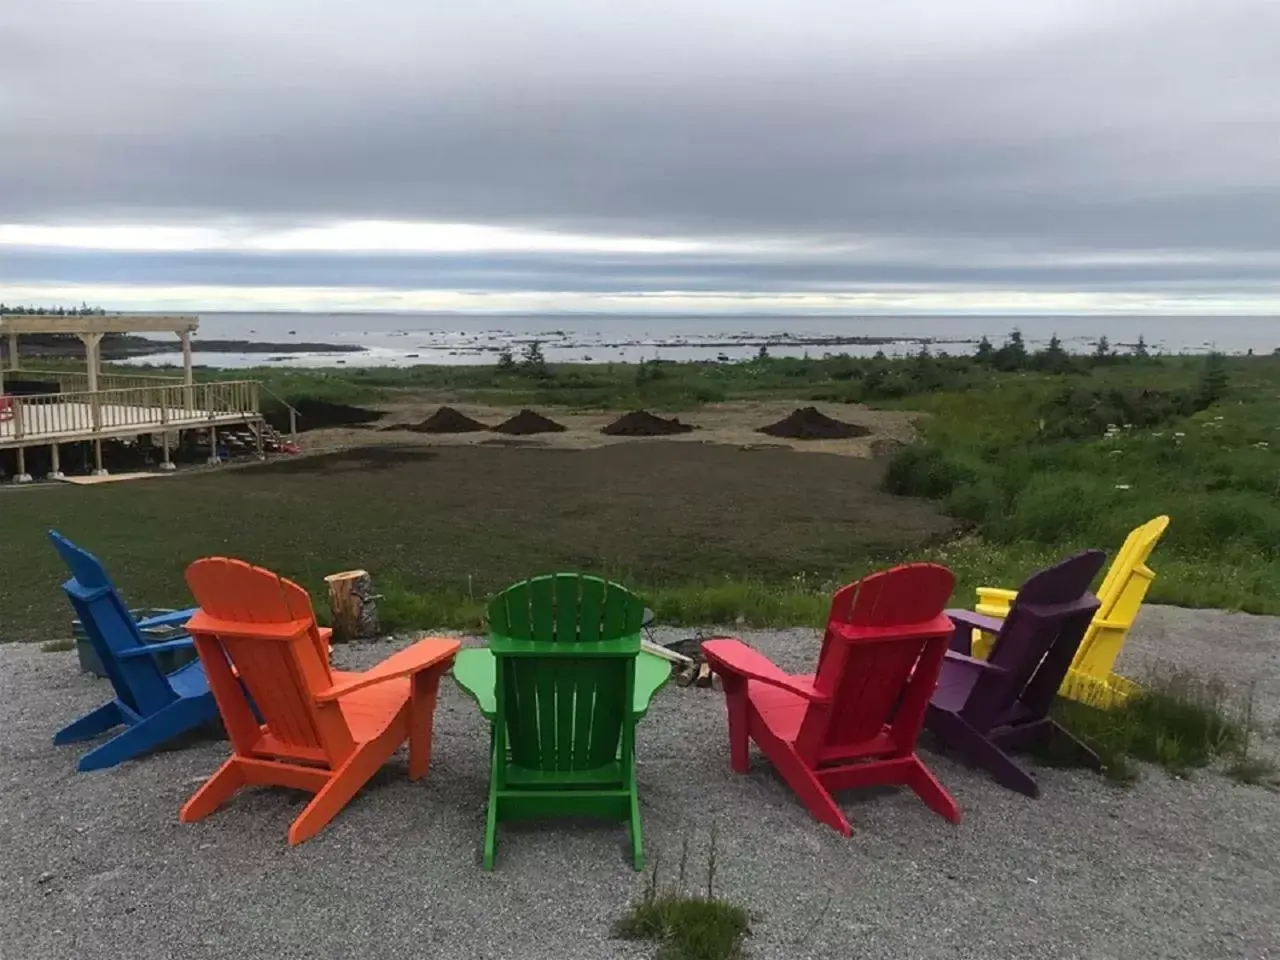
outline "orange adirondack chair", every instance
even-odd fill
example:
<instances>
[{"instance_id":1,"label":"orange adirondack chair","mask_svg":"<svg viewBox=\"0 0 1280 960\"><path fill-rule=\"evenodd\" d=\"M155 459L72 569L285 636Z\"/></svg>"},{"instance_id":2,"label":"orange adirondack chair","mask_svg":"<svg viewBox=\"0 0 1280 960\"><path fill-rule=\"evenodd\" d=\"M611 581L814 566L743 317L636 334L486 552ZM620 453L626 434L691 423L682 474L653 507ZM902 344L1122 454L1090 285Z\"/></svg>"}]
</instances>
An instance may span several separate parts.
<instances>
[{"instance_id":1,"label":"orange adirondack chair","mask_svg":"<svg viewBox=\"0 0 1280 960\"><path fill-rule=\"evenodd\" d=\"M452 638L426 638L360 674L331 669L307 593L299 586L271 572L237 560L217 557L195 561L186 571L186 579L200 609L187 623L233 746L233 756L186 802L179 815L184 823L206 818L244 785L270 785L310 791L316 795L289 828L288 839L292 846L312 837L337 814L407 738L409 742L409 775L414 781L427 772L438 684L461 644ZM254 707L265 722L259 724Z\"/></svg>"},{"instance_id":2,"label":"orange adirondack chair","mask_svg":"<svg viewBox=\"0 0 1280 960\"><path fill-rule=\"evenodd\" d=\"M955 585L952 573L944 567L919 562L876 573L835 592L815 674L789 675L736 638L717 638L702 643L703 653L723 682L727 705L731 767L737 773L749 772L749 740L756 743L814 818L849 837L852 828L832 793L861 786L909 786L929 808L955 824L962 820L959 807L914 751L954 626L942 610Z\"/></svg>"}]
</instances>

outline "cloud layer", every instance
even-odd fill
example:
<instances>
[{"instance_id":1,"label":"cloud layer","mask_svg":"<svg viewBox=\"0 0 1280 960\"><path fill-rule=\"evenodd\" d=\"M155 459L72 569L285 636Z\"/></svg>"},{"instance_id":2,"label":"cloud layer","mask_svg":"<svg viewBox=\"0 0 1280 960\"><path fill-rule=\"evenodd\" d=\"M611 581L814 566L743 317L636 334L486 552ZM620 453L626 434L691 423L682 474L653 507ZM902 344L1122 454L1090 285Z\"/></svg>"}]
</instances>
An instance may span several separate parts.
<instances>
[{"instance_id":1,"label":"cloud layer","mask_svg":"<svg viewBox=\"0 0 1280 960\"><path fill-rule=\"evenodd\" d=\"M0 289L108 284L262 289L331 287L415 291L800 293L821 296L907 285L937 293L1103 295L1208 303L1280 303L1280 5L1264 0L1098 2L1094 0L903 0L893 3L656 0L633 10L581 0L493 0L464 5L227 0L0 3L0 132Z\"/></svg>"}]
</instances>

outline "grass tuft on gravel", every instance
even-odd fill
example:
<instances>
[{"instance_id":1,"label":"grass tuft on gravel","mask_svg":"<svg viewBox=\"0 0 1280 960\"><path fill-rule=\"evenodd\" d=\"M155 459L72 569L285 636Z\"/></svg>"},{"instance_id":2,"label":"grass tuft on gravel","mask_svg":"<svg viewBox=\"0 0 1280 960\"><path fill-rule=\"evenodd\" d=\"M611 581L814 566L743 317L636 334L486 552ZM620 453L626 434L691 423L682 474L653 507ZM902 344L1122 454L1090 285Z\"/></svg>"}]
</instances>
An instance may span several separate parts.
<instances>
[{"instance_id":1,"label":"grass tuft on gravel","mask_svg":"<svg viewBox=\"0 0 1280 960\"><path fill-rule=\"evenodd\" d=\"M1134 782L1139 774L1134 759L1161 767L1180 777L1219 761L1226 762L1225 772L1244 782L1263 782L1267 775L1267 760L1248 754L1251 735L1252 694L1238 710L1232 706L1225 683L1185 671L1158 671L1143 683L1142 691L1113 709L1104 710L1089 704L1062 699L1053 708L1056 719L1097 753L1104 763L1104 776L1120 783ZM1051 747L1037 758L1051 765L1073 765L1072 757Z\"/></svg>"},{"instance_id":2,"label":"grass tuft on gravel","mask_svg":"<svg viewBox=\"0 0 1280 960\"><path fill-rule=\"evenodd\" d=\"M711 831L705 892L694 895L685 892L690 846L687 836L683 841L677 881L668 891L660 888L660 860L656 857L643 895L614 926L614 935L621 939L659 941L657 960L735 960L743 955L743 939L749 935L750 916L744 908L714 896L717 830L713 823Z\"/></svg>"}]
</instances>

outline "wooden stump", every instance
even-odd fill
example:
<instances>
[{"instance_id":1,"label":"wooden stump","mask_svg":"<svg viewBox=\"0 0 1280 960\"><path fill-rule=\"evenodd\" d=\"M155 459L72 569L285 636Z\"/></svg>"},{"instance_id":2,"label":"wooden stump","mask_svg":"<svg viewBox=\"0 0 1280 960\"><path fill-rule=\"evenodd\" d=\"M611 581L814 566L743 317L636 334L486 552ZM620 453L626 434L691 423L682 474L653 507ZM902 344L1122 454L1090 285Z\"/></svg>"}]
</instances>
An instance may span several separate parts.
<instances>
[{"instance_id":1,"label":"wooden stump","mask_svg":"<svg viewBox=\"0 0 1280 960\"><path fill-rule=\"evenodd\" d=\"M379 629L376 601L379 597L374 593L371 576L364 570L352 570L324 577L328 588L330 605L333 615L334 639L340 641L377 637Z\"/></svg>"}]
</instances>

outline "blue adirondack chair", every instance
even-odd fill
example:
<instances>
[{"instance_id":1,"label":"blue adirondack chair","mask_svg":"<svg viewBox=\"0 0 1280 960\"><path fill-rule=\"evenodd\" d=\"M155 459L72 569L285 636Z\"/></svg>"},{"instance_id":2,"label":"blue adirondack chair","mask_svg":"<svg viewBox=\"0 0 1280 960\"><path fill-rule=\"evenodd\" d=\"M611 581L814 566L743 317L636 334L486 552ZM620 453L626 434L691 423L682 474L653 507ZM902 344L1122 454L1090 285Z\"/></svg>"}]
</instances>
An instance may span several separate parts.
<instances>
[{"instance_id":1,"label":"blue adirondack chair","mask_svg":"<svg viewBox=\"0 0 1280 960\"><path fill-rule=\"evenodd\" d=\"M115 699L66 726L53 737L56 745L92 739L122 724L126 729L82 756L77 766L81 772L109 767L149 751L218 717L218 711L199 659L167 674L161 671L154 656L165 651L190 648L193 642L188 636L161 643L147 644L140 630L152 626L184 624L197 610L193 608L138 622L134 620L98 559L53 530L48 535L73 575L62 585L117 694Z\"/></svg>"}]
</instances>

